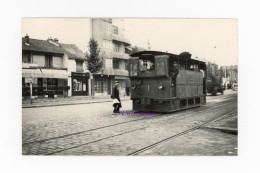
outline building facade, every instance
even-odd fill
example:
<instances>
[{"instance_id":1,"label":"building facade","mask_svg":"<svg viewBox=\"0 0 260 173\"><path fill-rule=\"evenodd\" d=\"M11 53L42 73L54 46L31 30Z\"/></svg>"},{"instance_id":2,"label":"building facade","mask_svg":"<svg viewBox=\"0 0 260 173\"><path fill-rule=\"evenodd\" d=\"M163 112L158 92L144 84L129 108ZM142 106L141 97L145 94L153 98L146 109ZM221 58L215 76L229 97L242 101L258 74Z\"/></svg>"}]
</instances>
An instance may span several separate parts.
<instances>
[{"instance_id":1,"label":"building facade","mask_svg":"<svg viewBox=\"0 0 260 173\"><path fill-rule=\"evenodd\" d=\"M237 83L238 81L238 66L236 65L232 66L222 66L221 68L223 69L224 75L225 76L223 81L223 85L232 85L233 83Z\"/></svg>"},{"instance_id":2,"label":"building facade","mask_svg":"<svg viewBox=\"0 0 260 173\"><path fill-rule=\"evenodd\" d=\"M82 51L79 50L76 45L59 43L58 39L52 39L44 40L32 39L28 37L30 36L25 36L22 40L22 93L23 97L30 96L30 85L28 79L32 78L35 79L32 85L33 90L32 91L33 96L40 97L49 97L48 93L52 92L55 93L55 96L65 96L84 95L88 95L90 90L89 84L90 82L89 78L89 74L84 65L85 57Z\"/></svg>"},{"instance_id":3,"label":"building facade","mask_svg":"<svg viewBox=\"0 0 260 173\"><path fill-rule=\"evenodd\" d=\"M126 52L126 48L130 46L130 40L125 37L124 32L125 32L124 25L124 19L116 19L104 18L100 19L94 18L90 20L90 27L91 32L90 36L96 40L101 50L100 53L104 54L105 60L105 66L102 71L96 74L93 74L93 78L94 90L95 95L110 95L112 91L113 81L119 81L119 90L121 95L127 95L130 85L130 81L128 77L127 65L129 56Z\"/></svg>"}]
</instances>

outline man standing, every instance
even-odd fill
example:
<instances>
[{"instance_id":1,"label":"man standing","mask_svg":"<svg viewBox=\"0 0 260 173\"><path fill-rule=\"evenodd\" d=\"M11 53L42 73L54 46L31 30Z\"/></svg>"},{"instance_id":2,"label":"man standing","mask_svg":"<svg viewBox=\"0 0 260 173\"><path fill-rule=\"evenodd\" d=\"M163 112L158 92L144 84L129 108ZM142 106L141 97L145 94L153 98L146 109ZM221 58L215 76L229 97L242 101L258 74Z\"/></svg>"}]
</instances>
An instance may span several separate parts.
<instances>
[{"instance_id":1,"label":"man standing","mask_svg":"<svg viewBox=\"0 0 260 173\"><path fill-rule=\"evenodd\" d=\"M113 103L114 111L112 112L116 113L114 112L119 112L120 108L122 107L121 102L119 96L119 92L118 87L119 83L120 82L116 81L115 80L114 85L111 96L112 100L113 98ZM116 99L118 100L115 100Z\"/></svg>"}]
</instances>

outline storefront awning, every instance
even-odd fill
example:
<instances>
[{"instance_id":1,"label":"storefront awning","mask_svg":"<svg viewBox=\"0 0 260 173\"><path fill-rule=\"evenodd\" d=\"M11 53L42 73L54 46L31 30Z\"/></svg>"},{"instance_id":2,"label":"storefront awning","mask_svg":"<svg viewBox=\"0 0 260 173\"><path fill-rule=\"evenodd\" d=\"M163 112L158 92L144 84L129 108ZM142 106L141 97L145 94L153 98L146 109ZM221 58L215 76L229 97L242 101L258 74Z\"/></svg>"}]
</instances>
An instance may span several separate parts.
<instances>
[{"instance_id":1,"label":"storefront awning","mask_svg":"<svg viewBox=\"0 0 260 173\"><path fill-rule=\"evenodd\" d=\"M66 79L68 78L68 74L66 70L46 69L22 69L22 77L27 77L44 78L53 78Z\"/></svg>"}]
</instances>

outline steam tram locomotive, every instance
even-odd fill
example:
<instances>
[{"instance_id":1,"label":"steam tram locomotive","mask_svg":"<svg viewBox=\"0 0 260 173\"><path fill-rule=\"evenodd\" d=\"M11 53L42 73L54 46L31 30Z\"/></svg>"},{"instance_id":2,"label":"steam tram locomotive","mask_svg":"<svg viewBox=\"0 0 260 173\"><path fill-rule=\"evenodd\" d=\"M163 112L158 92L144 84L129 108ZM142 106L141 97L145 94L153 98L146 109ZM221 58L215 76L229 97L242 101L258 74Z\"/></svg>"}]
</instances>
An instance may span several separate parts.
<instances>
[{"instance_id":1,"label":"steam tram locomotive","mask_svg":"<svg viewBox=\"0 0 260 173\"><path fill-rule=\"evenodd\" d=\"M163 52L153 51L141 51L130 55L129 64L129 75L131 82L131 99L133 102L133 111L148 112L171 112L198 106L206 102L206 66L205 62L199 61L191 58L191 55L187 56L182 56Z\"/></svg>"}]
</instances>

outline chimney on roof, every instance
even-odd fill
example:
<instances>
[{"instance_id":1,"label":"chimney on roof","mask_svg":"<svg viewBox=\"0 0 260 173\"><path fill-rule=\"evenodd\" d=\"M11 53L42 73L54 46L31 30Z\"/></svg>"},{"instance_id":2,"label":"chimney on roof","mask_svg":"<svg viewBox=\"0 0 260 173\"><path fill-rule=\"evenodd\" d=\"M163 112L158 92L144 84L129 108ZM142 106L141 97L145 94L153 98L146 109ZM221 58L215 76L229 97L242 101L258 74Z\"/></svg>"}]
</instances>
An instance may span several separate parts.
<instances>
[{"instance_id":1,"label":"chimney on roof","mask_svg":"<svg viewBox=\"0 0 260 173\"><path fill-rule=\"evenodd\" d=\"M54 38L53 42L54 41L56 43L58 43L59 39L58 41L58 38Z\"/></svg>"},{"instance_id":2,"label":"chimney on roof","mask_svg":"<svg viewBox=\"0 0 260 173\"><path fill-rule=\"evenodd\" d=\"M27 33L25 37L25 42L26 44L30 44L29 41L29 37Z\"/></svg>"},{"instance_id":3,"label":"chimney on roof","mask_svg":"<svg viewBox=\"0 0 260 173\"><path fill-rule=\"evenodd\" d=\"M47 41L52 42L53 41L52 37L48 37Z\"/></svg>"}]
</instances>

